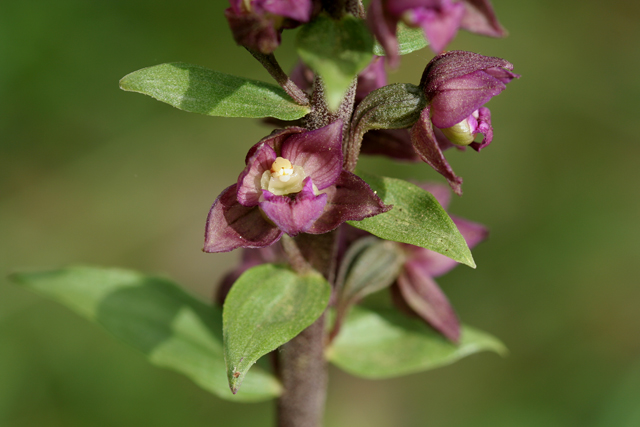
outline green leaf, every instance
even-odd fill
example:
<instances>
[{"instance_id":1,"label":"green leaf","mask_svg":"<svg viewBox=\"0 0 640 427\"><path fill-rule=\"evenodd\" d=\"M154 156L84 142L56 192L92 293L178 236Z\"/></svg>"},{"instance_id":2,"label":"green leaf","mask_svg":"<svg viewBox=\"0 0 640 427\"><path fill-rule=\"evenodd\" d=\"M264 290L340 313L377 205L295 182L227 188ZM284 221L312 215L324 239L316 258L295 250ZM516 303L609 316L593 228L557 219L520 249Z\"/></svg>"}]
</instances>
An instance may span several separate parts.
<instances>
[{"instance_id":1,"label":"green leaf","mask_svg":"<svg viewBox=\"0 0 640 427\"><path fill-rule=\"evenodd\" d=\"M217 72L200 66L181 63L168 63L142 69L129 74L120 80L120 88L126 91L138 92L147 95L185 111L198 113L212 116L253 118L272 117L284 120L294 120L302 117L309 113L310 109L295 103L280 87L263 82Z\"/></svg>"},{"instance_id":2,"label":"green leaf","mask_svg":"<svg viewBox=\"0 0 640 427\"><path fill-rule=\"evenodd\" d=\"M18 283L66 306L82 316L101 325L116 337L144 353L152 364L177 371L192 379L196 384L222 398L237 401L260 401L278 396L281 392L281 386L274 376L259 367L255 367L247 378L243 395L235 397L229 393L226 379L222 343L222 320L220 310L198 300L167 279L142 275L133 271L86 267L71 267L54 271L15 274L11 278Z\"/></svg>"},{"instance_id":3,"label":"green leaf","mask_svg":"<svg viewBox=\"0 0 640 427\"><path fill-rule=\"evenodd\" d=\"M265 264L246 270L234 284L225 301L223 312L223 329L225 357L229 386L234 394L238 391L248 370L259 358L292 339L322 315L328 303L331 292L331 286L322 276L315 272L311 272L305 275L298 275L286 267L270 264Z\"/></svg>"},{"instance_id":4,"label":"green leaf","mask_svg":"<svg viewBox=\"0 0 640 427\"><path fill-rule=\"evenodd\" d=\"M380 309L374 310L355 305L350 312L337 337L327 352L327 356L331 362L351 374L371 379L393 377L431 369L450 364L468 355L487 350L503 355L507 353L505 346L493 336L467 326L463 326L459 344L453 344L420 320L406 317L394 309Z\"/></svg>"},{"instance_id":5,"label":"green leaf","mask_svg":"<svg viewBox=\"0 0 640 427\"><path fill-rule=\"evenodd\" d=\"M421 27L415 28L411 28L402 23L399 23L397 31L397 37L400 56L425 48L429 44L424 35L424 31ZM380 56L385 56L385 52L382 46L376 42L374 48L374 54Z\"/></svg>"},{"instance_id":6,"label":"green leaf","mask_svg":"<svg viewBox=\"0 0 640 427\"><path fill-rule=\"evenodd\" d=\"M388 212L358 221L348 221L349 224L384 239L420 246L437 252L475 269L475 263L466 242L451 219L432 194L416 186L403 180L360 173L358 174L365 180L385 204L390 204L395 207Z\"/></svg>"},{"instance_id":7,"label":"green leaf","mask_svg":"<svg viewBox=\"0 0 640 427\"><path fill-rule=\"evenodd\" d=\"M369 64L373 56L373 38L363 20L347 15L338 21L326 16L321 16L301 28L297 35L296 44L298 53L305 63L322 77L325 87L325 94L330 109L337 110L354 77Z\"/></svg>"}]
</instances>

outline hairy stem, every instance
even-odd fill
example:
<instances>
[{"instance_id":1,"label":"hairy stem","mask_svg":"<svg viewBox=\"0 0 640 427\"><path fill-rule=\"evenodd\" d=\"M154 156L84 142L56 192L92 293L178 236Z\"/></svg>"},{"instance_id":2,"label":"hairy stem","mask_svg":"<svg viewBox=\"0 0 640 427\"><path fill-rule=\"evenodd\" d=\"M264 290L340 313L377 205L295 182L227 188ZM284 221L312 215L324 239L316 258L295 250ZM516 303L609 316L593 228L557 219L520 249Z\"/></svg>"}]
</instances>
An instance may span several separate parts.
<instances>
[{"instance_id":1,"label":"hairy stem","mask_svg":"<svg viewBox=\"0 0 640 427\"><path fill-rule=\"evenodd\" d=\"M326 361L324 357L325 339L325 315L323 314L318 320L282 347L279 355L278 370L284 390L277 403L277 427L320 427L322 423L328 378ZM317 235L301 234L294 239L284 238L285 251L290 251L293 246L296 250L294 257L302 256L332 283L335 275L335 263L337 232L332 232L327 234Z\"/></svg>"},{"instance_id":2,"label":"hairy stem","mask_svg":"<svg viewBox=\"0 0 640 427\"><path fill-rule=\"evenodd\" d=\"M265 54L246 48L264 67L276 81L294 101L300 105L307 106L311 103L306 93L299 88L282 69L273 54Z\"/></svg>"}]
</instances>

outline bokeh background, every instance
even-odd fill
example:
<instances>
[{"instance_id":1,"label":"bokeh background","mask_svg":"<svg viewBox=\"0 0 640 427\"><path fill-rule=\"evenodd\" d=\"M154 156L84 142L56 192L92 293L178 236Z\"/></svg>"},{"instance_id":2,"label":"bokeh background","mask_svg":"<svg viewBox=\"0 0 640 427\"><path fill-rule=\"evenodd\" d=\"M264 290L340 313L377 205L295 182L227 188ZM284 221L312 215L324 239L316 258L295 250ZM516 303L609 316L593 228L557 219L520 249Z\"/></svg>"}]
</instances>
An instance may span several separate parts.
<instances>
[{"instance_id":1,"label":"bokeh background","mask_svg":"<svg viewBox=\"0 0 640 427\"><path fill-rule=\"evenodd\" d=\"M201 253L204 222L211 202L240 172L247 148L270 131L256 120L212 118L183 112L144 96L118 90L118 79L133 70L165 62L181 61L270 82L268 74L242 49L234 45L222 14L226 1L185 0L172 2L111 0L107 2L25 0L0 2L0 427L169 426L271 426L274 415L272 403L232 404L208 394L178 374L150 366L143 357L66 309L15 286L5 278L10 272L63 266L78 263L131 268L170 276L204 298L209 298L219 278L235 261L237 253L214 255ZM453 200L451 212L488 225L492 236L474 251L478 270L460 267L439 280L465 322L495 334L512 350L508 359L481 353L446 368L391 380L369 382L332 369L326 426L381 427L546 426L623 427L640 426L640 229L639 222L640 5L626 1L494 0L495 9L511 37L498 41L461 32L450 47L509 59L523 77L490 103L495 131L494 144L481 153L447 153L456 172L465 178L464 197ZM385 160L363 160L362 168L394 177L443 180L424 164L398 166ZM403 58L401 71L391 74L391 81L416 83L432 54L426 49ZM286 70L294 65L293 33L288 33L277 55Z\"/></svg>"}]
</instances>

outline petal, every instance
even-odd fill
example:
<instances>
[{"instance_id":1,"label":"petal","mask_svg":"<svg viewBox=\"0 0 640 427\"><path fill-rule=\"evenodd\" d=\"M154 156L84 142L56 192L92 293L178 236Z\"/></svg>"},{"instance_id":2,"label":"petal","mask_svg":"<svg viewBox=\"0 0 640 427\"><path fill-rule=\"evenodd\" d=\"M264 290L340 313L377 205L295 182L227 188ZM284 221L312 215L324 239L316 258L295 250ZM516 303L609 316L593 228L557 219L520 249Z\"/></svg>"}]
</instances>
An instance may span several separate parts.
<instances>
[{"instance_id":1,"label":"petal","mask_svg":"<svg viewBox=\"0 0 640 427\"><path fill-rule=\"evenodd\" d=\"M374 57L370 64L362 71L358 75L357 85L355 99L356 104L361 101L372 91L387 85L387 75L385 70L383 57L373 55Z\"/></svg>"},{"instance_id":2,"label":"petal","mask_svg":"<svg viewBox=\"0 0 640 427\"><path fill-rule=\"evenodd\" d=\"M455 216L451 216L451 218L464 238L469 248L473 248L488 237L489 232L488 228L483 225L479 223L474 222L461 218Z\"/></svg>"},{"instance_id":3,"label":"petal","mask_svg":"<svg viewBox=\"0 0 640 427\"><path fill-rule=\"evenodd\" d=\"M273 14L287 17L302 22L308 22L311 16L312 8L311 0L273 0L262 2L262 8L267 11Z\"/></svg>"},{"instance_id":4,"label":"petal","mask_svg":"<svg viewBox=\"0 0 640 427\"><path fill-rule=\"evenodd\" d=\"M367 22L372 32L380 44L384 49L389 65L393 68L397 68L400 62L398 43L396 33L397 29L398 17L393 17L385 13L382 0L372 0L367 15Z\"/></svg>"},{"instance_id":5,"label":"petal","mask_svg":"<svg viewBox=\"0 0 640 427\"><path fill-rule=\"evenodd\" d=\"M342 134L343 122L339 120L322 128L293 135L287 138L282 144L282 152L281 156L287 159L294 165L303 167L305 174L311 178L318 189L322 190L334 184L338 178L342 169L343 158L342 147Z\"/></svg>"},{"instance_id":6,"label":"petal","mask_svg":"<svg viewBox=\"0 0 640 427\"><path fill-rule=\"evenodd\" d=\"M280 36L280 32L275 30L273 22L264 15L249 13L237 13L231 8L225 9L225 16L229 24L233 37L237 44L260 52L266 54L272 53L279 45L281 40Z\"/></svg>"},{"instance_id":7,"label":"petal","mask_svg":"<svg viewBox=\"0 0 640 427\"><path fill-rule=\"evenodd\" d=\"M429 100L440 90L440 86L449 80L464 76L479 70L487 70L493 68L499 68L507 70L513 70L513 65L509 62L503 59L495 57L489 57L470 52L462 51L449 51L434 57L429 63L425 69L422 76L420 86L425 90L425 94Z\"/></svg>"},{"instance_id":8,"label":"petal","mask_svg":"<svg viewBox=\"0 0 640 427\"><path fill-rule=\"evenodd\" d=\"M478 112L479 115L478 120L478 125L477 132L483 134L483 139L481 143L474 142L469 145L474 149L479 152L483 148L489 145L493 138L493 131L491 123L491 119L490 110L485 107L481 107Z\"/></svg>"},{"instance_id":9,"label":"petal","mask_svg":"<svg viewBox=\"0 0 640 427\"><path fill-rule=\"evenodd\" d=\"M456 176L444 156L434 133L430 118L430 109L428 106L423 111L419 120L415 123L411 129L411 134L412 142L416 151L424 161L445 177L456 194L461 195L462 193L461 186L462 182L462 178Z\"/></svg>"},{"instance_id":10,"label":"petal","mask_svg":"<svg viewBox=\"0 0 640 427\"><path fill-rule=\"evenodd\" d=\"M460 335L460 323L452 307L447 298L432 278L418 265L412 262L407 262L404 271L398 278L397 283L400 291L405 301L411 309L434 328L440 332L451 341L457 342Z\"/></svg>"},{"instance_id":11,"label":"petal","mask_svg":"<svg viewBox=\"0 0 640 427\"><path fill-rule=\"evenodd\" d=\"M503 82L484 71L476 71L464 76L449 80L440 85L438 91L431 99L431 107L433 111L431 118L434 125L439 128L447 128L453 126L465 119L487 102L506 88L506 86Z\"/></svg>"},{"instance_id":12,"label":"petal","mask_svg":"<svg viewBox=\"0 0 640 427\"><path fill-rule=\"evenodd\" d=\"M441 206L446 210L447 209L451 199L451 193L448 187L442 184L430 182L416 184L424 190L427 191L433 195Z\"/></svg>"},{"instance_id":13,"label":"petal","mask_svg":"<svg viewBox=\"0 0 640 427\"><path fill-rule=\"evenodd\" d=\"M275 151L267 144L263 142L250 159L248 159L246 167L240 175L237 182L237 199L240 204L249 207L258 205L259 199L262 194L261 182L261 178L264 172L270 169L277 156Z\"/></svg>"},{"instance_id":14,"label":"petal","mask_svg":"<svg viewBox=\"0 0 640 427\"><path fill-rule=\"evenodd\" d=\"M425 9L427 8L414 9L410 16L415 26L421 26L429 43L432 50L437 53L441 52L446 46L456 35L465 11L464 5L460 3L453 3L441 8L435 9Z\"/></svg>"},{"instance_id":15,"label":"petal","mask_svg":"<svg viewBox=\"0 0 640 427\"><path fill-rule=\"evenodd\" d=\"M361 153L371 155L382 155L390 157L397 160L416 162L421 160L415 151L411 142L410 132L406 129L382 129L380 130L373 130L365 133L362 143Z\"/></svg>"},{"instance_id":16,"label":"petal","mask_svg":"<svg viewBox=\"0 0 640 427\"><path fill-rule=\"evenodd\" d=\"M445 2L450 4L450 0L446 1L440 0L386 0L384 7L387 12L395 16L399 17L411 9L419 8L423 8L434 9L441 8Z\"/></svg>"},{"instance_id":17,"label":"petal","mask_svg":"<svg viewBox=\"0 0 640 427\"><path fill-rule=\"evenodd\" d=\"M330 187L327 192L328 199L324 214L319 218L307 232L311 234L321 234L331 231L346 221L351 220L359 220L386 212L393 207L389 205L384 205L380 199L362 179L355 175L346 171L342 171L334 187Z\"/></svg>"},{"instance_id":18,"label":"petal","mask_svg":"<svg viewBox=\"0 0 640 427\"><path fill-rule=\"evenodd\" d=\"M258 148L262 147L263 144L269 145L279 156L281 152L282 144L289 136L300 133L308 132L308 130L300 127L290 127L283 129L276 129L268 136L260 140L260 141L250 148L245 159L245 164L248 164L250 159L253 157Z\"/></svg>"},{"instance_id":19,"label":"petal","mask_svg":"<svg viewBox=\"0 0 640 427\"><path fill-rule=\"evenodd\" d=\"M206 224L204 252L227 252L237 248L259 248L268 246L280 239L282 233L279 229L265 220L257 207L244 207L236 201L236 183L223 191L214 203L209 213Z\"/></svg>"},{"instance_id":20,"label":"petal","mask_svg":"<svg viewBox=\"0 0 640 427\"><path fill-rule=\"evenodd\" d=\"M313 86L314 77L314 72L300 59L293 69L290 74L290 78L298 87L304 91L310 90Z\"/></svg>"},{"instance_id":21,"label":"petal","mask_svg":"<svg viewBox=\"0 0 640 427\"><path fill-rule=\"evenodd\" d=\"M465 0L462 2L467 10L461 22L461 27L466 30L474 33L492 37L505 37L507 32L498 21L492 6L489 0Z\"/></svg>"},{"instance_id":22,"label":"petal","mask_svg":"<svg viewBox=\"0 0 640 427\"><path fill-rule=\"evenodd\" d=\"M313 191L313 184L309 177L304 180L304 189L293 198L275 195L265 190L264 195L265 201L260 202L260 207L266 216L278 226L283 231L291 236L306 232L323 213L324 208L327 203L327 194L321 194L316 196Z\"/></svg>"}]
</instances>

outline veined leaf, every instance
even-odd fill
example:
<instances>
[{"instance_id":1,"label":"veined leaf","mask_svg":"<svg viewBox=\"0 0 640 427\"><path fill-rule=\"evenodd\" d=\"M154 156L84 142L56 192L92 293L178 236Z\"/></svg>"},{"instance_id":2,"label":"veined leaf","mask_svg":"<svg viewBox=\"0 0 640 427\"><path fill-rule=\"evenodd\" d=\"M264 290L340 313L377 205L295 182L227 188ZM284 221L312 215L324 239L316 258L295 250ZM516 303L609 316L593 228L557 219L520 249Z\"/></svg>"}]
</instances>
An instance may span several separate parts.
<instances>
[{"instance_id":1,"label":"veined leaf","mask_svg":"<svg viewBox=\"0 0 640 427\"><path fill-rule=\"evenodd\" d=\"M398 179L359 173L360 177L365 180L385 204L394 205L393 209L388 212L358 221L348 221L350 225L369 232L383 239L406 243L426 248L444 255L473 268L476 266L470 251L464 239L451 219L435 198L428 192L411 183Z\"/></svg>"},{"instance_id":2,"label":"veined leaf","mask_svg":"<svg viewBox=\"0 0 640 427\"><path fill-rule=\"evenodd\" d=\"M258 401L277 397L281 392L281 386L275 377L259 367L254 368L246 380L243 395L235 397L229 393L226 378L222 342L222 317L219 309L208 305L188 294L170 280L145 275L128 270L85 267L72 267L53 271L15 274L11 278L18 283L66 306L82 316L101 325L116 337L144 353L152 364L177 371L192 379L196 384L222 398L237 401Z\"/></svg>"},{"instance_id":3,"label":"veined leaf","mask_svg":"<svg viewBox=\"0 0 640 427\"><path fill-rule=\"evenodd\" d=\"M504 345L493 336L468 326L463 326L459 344L454 344L429 327L421 320L407 317L394 309L380 309L376 310L355 306L351 310L337 337L327 352L328 359L337 366L354 375L372 379L393 377L427 370L450 364L464 357L482 351L493 351L504 356L507 351Z\"/></svg>"},{"instance_id":4,"label":"veined leaf","mask_svg":"<svg viewBox=\"0 0 640 427\"><path fill-rule=\"evenodd\" d=\"M331 286L322 276L315 272L299 275L284 266L264 264L248 270L235 282L225 301L223 312L224 350L229 386L234 394L238 391L249 368L262 356L291 340L322 315L328 303L331 292Z\"/></svg>"},{"instance_id":5,"label":"veined leaf","mask_svg":"<svg viewBox=\"0 0 640 427\"><path fill-rule=\"evenodd\" d=\"M126 91L138 92L147 95L185 111L214 116L255 118L272 117L284 120L295 120L304 116L311 110L307 107L298 105L278 86L259 81L226 74L195 65L180 63L168 63L142 69L129 74L120 80L120 88Z\"/></svg>"}]
</instances>

